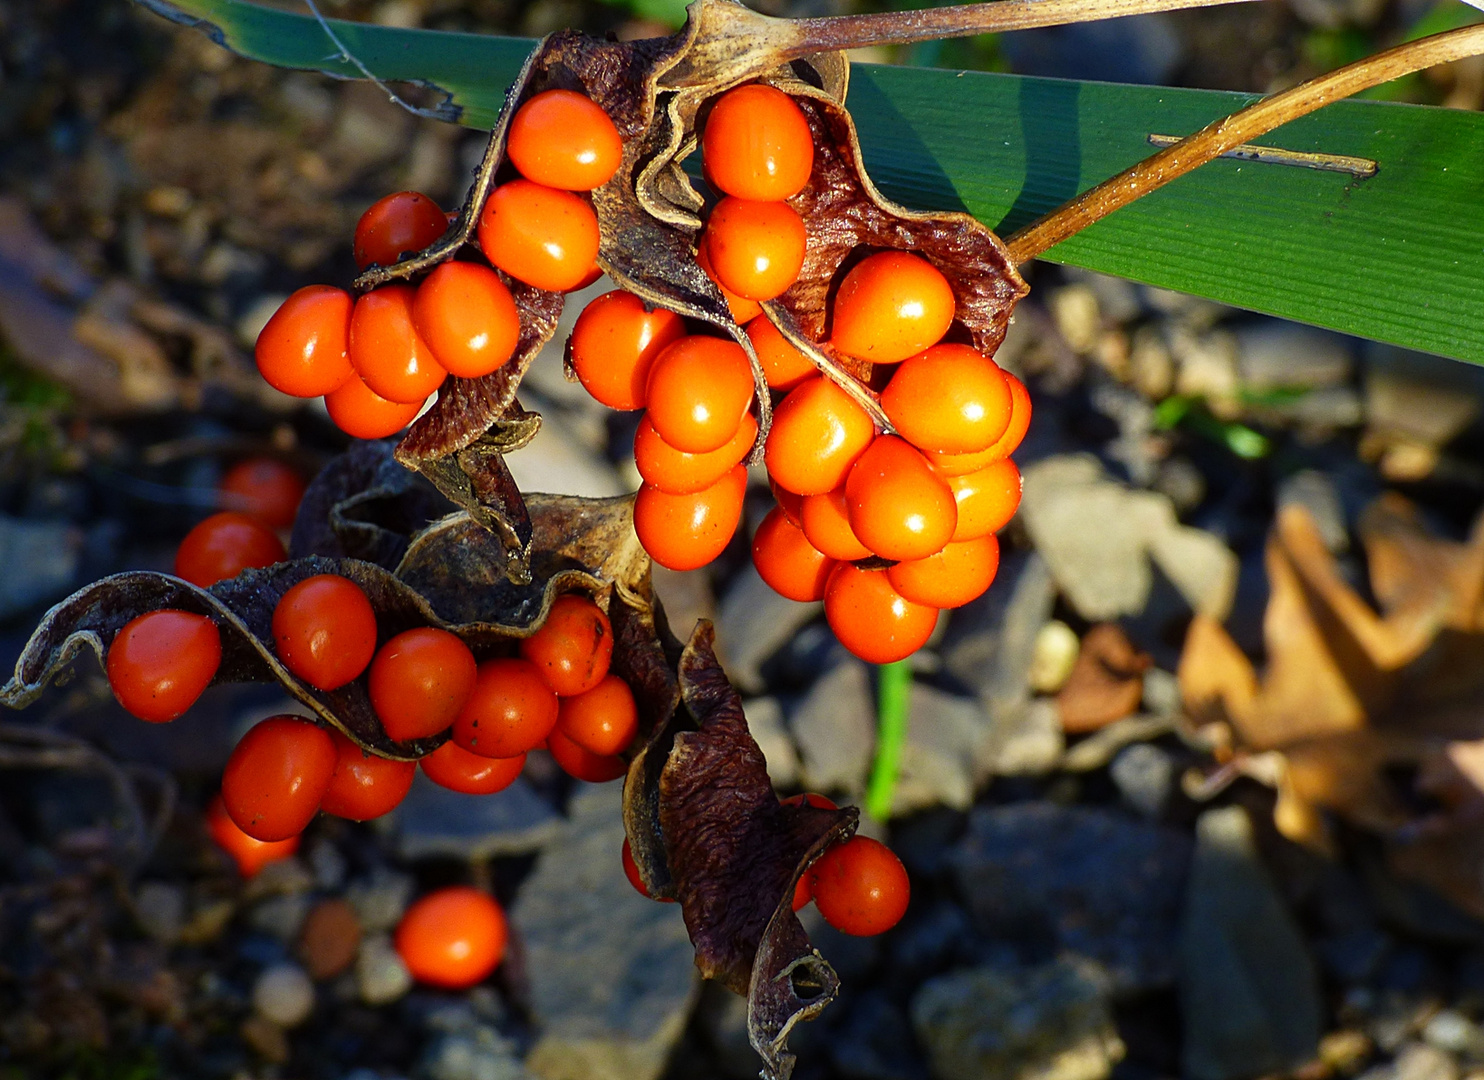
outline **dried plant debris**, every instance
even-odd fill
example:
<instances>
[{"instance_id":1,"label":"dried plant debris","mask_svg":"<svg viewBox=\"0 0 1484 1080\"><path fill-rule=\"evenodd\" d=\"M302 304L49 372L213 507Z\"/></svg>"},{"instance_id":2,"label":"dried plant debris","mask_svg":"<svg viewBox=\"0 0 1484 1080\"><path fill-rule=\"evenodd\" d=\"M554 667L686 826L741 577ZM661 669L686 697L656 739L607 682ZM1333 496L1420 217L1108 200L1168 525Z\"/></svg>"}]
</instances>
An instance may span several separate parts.
<instances>
[{"instance_id":1,"label":"dried plant debris","mask_svg":"<svg viewBox=\"0 0 1484 1080\"><path fill-rule=\"evenodd\" d=\"M1055 699L1064 732L1079 734L1098 730L1132 713L1139 707L1143 692L1143 675L1152 665L1152 658L1136 649L1117 624L1104 623L1093 626L1085 636L1071 672Z\"/></svg>"}]
</instances>

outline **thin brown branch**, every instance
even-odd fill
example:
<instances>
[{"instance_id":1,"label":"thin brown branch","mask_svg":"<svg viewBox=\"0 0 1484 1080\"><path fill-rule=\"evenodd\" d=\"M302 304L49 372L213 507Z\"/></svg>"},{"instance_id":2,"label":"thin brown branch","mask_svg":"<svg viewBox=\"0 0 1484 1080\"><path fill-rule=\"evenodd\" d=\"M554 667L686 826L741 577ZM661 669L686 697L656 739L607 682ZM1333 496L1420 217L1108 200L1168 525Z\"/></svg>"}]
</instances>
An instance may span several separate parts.
<instances>
[{"instance_id":1,"label":"thin brown branch","mask_svg":"<svg viewBox=\"0 0 1484 1080\"><path fill-rule=\"evenodd\" d=\"M1484 26L1473 26L1425 38L1390 49L1275 95L1220 120L1100 184L1008 237L1006 242L1013 260L1020 265L1115 211L1205 163L1296 118L1364 90L1428 67L1484 53Z\"/></svg>"}]
</instances>

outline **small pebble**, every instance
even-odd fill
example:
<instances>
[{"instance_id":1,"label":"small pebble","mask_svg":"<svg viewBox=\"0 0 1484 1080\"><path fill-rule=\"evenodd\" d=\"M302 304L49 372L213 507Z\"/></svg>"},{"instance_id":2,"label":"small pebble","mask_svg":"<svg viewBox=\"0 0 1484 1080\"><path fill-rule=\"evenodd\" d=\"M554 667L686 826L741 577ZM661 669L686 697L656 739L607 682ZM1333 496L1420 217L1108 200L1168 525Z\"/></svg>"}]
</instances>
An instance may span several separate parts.
<instances>
[{"instance_id":1,"label":"small pebble","mask_svg":"<svg viewBox=\"0 0 1484 1080\"><path fill-rule=\"evenodd\" d=\"M318 981L334 977L347 970L356 959L361 940L361 927L355 911L345 899L332 898L318 902L305 919L300 935L298 954L312 978Z\"/></svg>"},{"instance_id":2,"label":"small pebble","mask_svg":"<svg viewBox=\"0 0 1484 1080\"><path fill-rule=\"evenodd\" d=\"M1050 620L1042 626L1035 639L1030 667L1027 676L1029 685L1035 692L1048 694L1057 692L1064 685L1076 662L1080 649L1080 642L1075 632L1066 624L1058 620Z\"/></svg>"},{"instance_id":3,"label":"small pebble","mask_svg":"<svg viewBox=\"0 0 1484 1080\"><path fill-rule=\"evenodd\" d=\"M376 1006L388 1004L403 997L412 986L412 977L387 935L380 935L363 940L356 962L355 971L357 985L361 1000L367 1005Z\"/></svg>"},{"instance_id":4,"label":"small pebble","mask_svg":"<svg viewBox=\"0 0 1484 1080\"><path fill-rule=\"evenodd\" d=\"M253 986L252 997L254 1009L262 1017L286 1029L291 1029L307 1019L314 1007L315 995L314 986L307 973L296 964L283 963L264 969Z\"/></svg>"}]
</instances>

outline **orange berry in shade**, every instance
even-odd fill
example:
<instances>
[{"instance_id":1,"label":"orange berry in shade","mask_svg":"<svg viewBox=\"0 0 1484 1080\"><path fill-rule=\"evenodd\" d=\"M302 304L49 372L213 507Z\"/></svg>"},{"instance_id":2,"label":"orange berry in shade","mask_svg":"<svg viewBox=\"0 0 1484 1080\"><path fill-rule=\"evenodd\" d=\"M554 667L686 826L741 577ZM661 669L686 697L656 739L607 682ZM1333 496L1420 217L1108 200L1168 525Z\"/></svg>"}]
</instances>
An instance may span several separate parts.
<instances>
[{"instance_id":1,"label":"orange berry in shade","mask_svg":"<svg viewBox=\"0 0 1484 1080\"><path fill-rule=\"evenodd\" d=\"M511 758L535 748L553 732L558 716L558 698L543 679L538 668L528 660L517 658L495 658L480 664L474 689L453 724L452 738L457 744L469 752L493 758Z\"/></svg>"},{"instance_id":2,"label":"orange berry in shade","mask_svg":"<svg viewBox=\"0 0 1484 1080\"><path fill-rule=\"evenodd\" d=\"M950 542L940 551L923 559L898 562L885 571L893 588L905 598L913 602L943 609L960 607L981 596L993 582L999 563L999 543L993 534L959 542Z\"/></svg>"},{"instance_id":3,"label":"orange berry in shade","mask_svg":"<svg viewBox=\"0 0 1484 1080\"><path fill-rule=\"evenodd\" d=\"M671 570L688 570L707 565L725 549L735 531L741 516L747 481L747 468L740 463L713 486L693 494L673 495L647 484L641 486L634 505L634 527L641 542L654 561Z\"/></svg>"},{"instance_id":4,"label":"orange berry in shade","mask_svg":"<svg viewBox=\"0 0 1484 1080\"><path fill-rule=\"evenodd\" d=\"M558 730L553 730L547 741L547 748L558 765L573 778L591 783L603 783L618 779L626 774L628 766L622 757L616 755L608 756L595 754L570 739Z\"/></svg>"},{"instance_id":5,"label":"orange berry in shade","mask_svg":"<svg viewBox=\"0 0 1484 1080\"><path fill-rule=\"evenodd\" d=\"M449 218L432 199L418 192L399 192L383 197L367 209L358 221L354 234L353 253L358 268L363 269L373 264L390 266L402 257L422 250L441 238L449 225Z\"/></svg>"},{"instance_id":6,"label":"orange berry in shade","mask_svg":"<svg viewBox=\"0 0 1484 1080\"><path fill-rule=\"evenodd\" d=\"M752 559L760 577L776 592L789 599L801 602L819 601L823 598L826 582L835 562L812 546L800 527L791 522L782 507L775 507L766 516L755 532L752 547Z\"/></svg>"},{"instance_id":7,"label":"orange berry in shade","mask_svg":"<svg viewBox=\"0 0 1484 1080\"><path fill-rule=\"evenodd\" d=\"M627 683L616 675L608 674L591 690L561 700L557 728L567 738L590 752L602 756L616 756L629 746L638 730L637 709L633 695Z\"/></svg>"},{"instance_id":8,"label":"orange berry in shade","mask_svg":"<svg viewBox=\"0 0 1484 1080\"><path fill-rule=\"evenodd\" d=\"M255 516L274 529L292 527L306 485L299 473L291 467L273 458L251 458L234 465L223 477L219 489L228 508Z\"/></svg>"},{"instance_id":9,"label":"orange berry in shade","mask_svg":"<svg viewBox=\"0 0 1484 1080\"><path fill-rule=\"evenodd\" d=\"M871 444L876 432L870 416L840 388L820 375L805 380L789 393L775 411L765 450L766 469L779 486L798 495L822 494L843 485L852 466Z\"/></svg>"},{"instance_id":10,"label":"orange berry in shade","mask_svg":"<svg viewBox=\"0 0 1484 1080\"><path fill-rule=\"evenodd\" d=\"M689 454L669 446L656 431L647 415L641 420L635 439L634 454L639 473L647 483L670 494L690 494L710 487L746 457L757 437L758 425L750 413L744 413L736 435L718 450L703 454Z\"/></svg>"},{"instance_id":11,"label":"orange berry in shade","mask_svg":"<svg viewBox=\"0 0 1484 1080\"><path fill-rule=\"evenodd\" d=\"M831 574L824 598L826 619L836 636L846 648L861 659L874 663L891 663L909 656L927 642L937 624L939 609L909 601L896 592L884 572L861 570L848 563L839 563Z\"/></svg>"},{"instance_id":12,"label":"orange berry in shade","mask_svg":"<svg viewBox=\"0 0 1484 1080\"><path fill-rule=\"evenodd\" d=\"M785 489L770 475L768 479L770 491L778 505L790 522L797 527L802 528L802 502L804 497Z\"/></svg>"},{"instance_id":13,"label":"orange berry in shade","mask_svg":"<svg viewBox=\"0 0 1484 1080\"><path fill-rule=\"evenodd\" d=\"M852 469L844 487L851 530L869 549L884 558L900 560L923 558L941 549L952 538L957 522L957 510L953 495L946 481L935 473L922 454L905 441L892 435L877 438Z\"/></svg>"},{"instance_id":14,"label":"orange berry in shade","mask_svg":"<svg viewBox=\"0 0 1484 1080\"><path fill-rule=\"evenodd\" d=\"M807 233L803 222L795 210L785 202L762 202L726 197L714 208L707 221L703 242L706 246L710 263L718 281L740 296L755 301L771 300L786 291L796 280L803 265L807 243Z\"/></svg>"},{"instance_id":15,"label":"orange berry in shade","mask_svg":"<svg viewBox=\"0 0 1484 1080\"><path fill-rule=\"evenodd\" d=\"M787 340L765 315L760 315L747 323L746 330L761 363L769 388L788 391L818 371L813 362Z\"/></svg>"},{"instance_id":16,"label":"orange berry in shade","mask_svg":"<svg viewBox=\"0 0 1484 1080\"><path fill-rule=\"evenodd\" d=\"M1006 431L989 450L995 454L995 460L1007 457L1018 448L1028 431L1032 416L1032 405L1028 391L1021 380L1009 372L1003 372L1006 382L1011 392L1013 404L1011 418Z\"/></svg>"},{"instance_id":17,"label":"orange berry in shade","mask_svg":"<svg viewBox=\"0 0 1484 1080\"><path fill-rule=\"evenodd\" d=\"M821 809L834 810L838 808L833 801L822 795L815 793L806 793L781 799L782 805L793 806L801 805ZM801 910L813 899L811 875L807 868L796 882L792 908L796 912Z\"/></svg>"},{"instance_id":18,"label":"orange berry in shade","mask_svg":"<svg viewBox=\"0 0 1484 1080\"><path fill-rule=\"evenodd\" d=\"M520 642L520 655L534 665L546 685L559 696L570 696L584 693L600 684L608 672L613 650L613 634L608 615L593 601L584 595L569 593L555 599L541 628Z\"/></svg>"},{"instance_id":19,"label":"orange berry in shade","mask_svg":"<svg viewBox=\"0 0 1484 1080\"><path fill-rule=\"evenodd\" d=\"M507 133L506 152L511 162L524 178L554 188L572 191L587 191L606 183L616 172L622 160L623 141L615 125L601 107L580 93L557 89L535 94L516 111Z\"/></svg>"},{"instance_id":20,"label":"orange berry in shade","mask_svg":"<svg viewBox=\"0 0 1484 1080\"><path fill-rule=\"evenodd\" d=\"M649 419L657 433L674 449L694 454L706 453L720 449L734 438L754 393L753 373L745 352L736 342L713 337L689 336L677 340L660 353L650 371L647 390Z\"/></svg>"},{"instance_id":21,"label":"orange berry in shade","mask_svg":"<svg viewBox=\"0 0 1484 1080\"><path fill-rule=\"evenodd\" d=\"M1012 410L1012 393L1004 374L991 359L965 344L938 344L902 362L881 395L881 405L900 435L920 448L957 453L980 451L995 444L1009 426Z\"/></svg>"},{"instance_id":22,"label":"orange berry in shade","mask_svg":"<svg viewBox=\"0 0 1484 1080\"><path fill-rule=\"evenodd\" d=\"M319 690L334 690L357 678L372 660L376 648L377 630L375 614L363 591L353 581L335 574L315 575L291 587L278 602L272 616L272 630L277 656L291 672Z\"/></svg>"},{"instance_id":23,"label":"orange berry in shade","mask_svg":"<svg viewBox=\"0 0 1484 1080\"><path fill-rule=\"evenodd\" d=\"M667 346L685 335L684 320L678 315L661 307L650 311L638 296L619 289L602 295L589 302L576 321L570 340L570 358L580 382L596 400L613 409L629 410L645 407L649 371L656 357Z\"/></svg>"},{"instance_id":24,"label":"orange berry in shade","mask_svg":"<svg viewBox=\"0 0 1484 1080\"><path fill-rule=\"evenodd\" d=\"M387 285L364 295L356 302L350 329L350 356L353 367L370 389L382 398L399 403L420 403L440 387L447 373L414 327L412 313L414 290L406 285Z\"/></svg>"},{"instance_id":25,"label":"orange berry in shade","mask_svg":"<svg viewBox=\"0 0 1484 1080\"><path fill-rule=\"evenodd\" d=\"M710 280L716 285L722 294L734 322L741 325L759 316L762 312L761 305L756 301L745 298L731 291L719 279L714 271L704 239L697 252L697 263Z\"/></svg>"},{"instance_id":26,"label":"orange berry in shade","mask_svg":"<svg viewBox=\"0 0 1484 1080\"><path fill-rule=\"evenodd\" d=\"M750 83L727 92L716 101L705 121L701 144L706 177L710 184L729 195L751 200L776 201L792 197L807 185L812 170L814 146L807 118L791 97L770 86Z\"/></svg>"},{"instance_id":27,"label":"orange berry in shade","mask_svg":"<svg viewBox=\"0 0 1484 1080\"><path fill-rule=\"evenodd\" d=\"M450 740L418 762L430 780L448 789L468 794L493 794L511 785L524 769L526 758L524 753L508 758L493 758L471 753Z\"/></svg>"},{"instance_id":28,"label":"orange berry in shade","mask_svg":"<svg viewBox=\"0 0 1484 1080\"><path fill-rule=\"evenodd\" d=\"M444 262L434 269L416 289L412 307L413 324L418 336L427 344L438 364L456 377L479 378L496 370L508 361L517 347L521 320L511 292L492 269L470 262Z\"/></svg>"},{"instance_id":29,"label":"orange berry in shade","mask_svg":"<svg viewBox=\"0 0 1484 1080\"><path fill-rule=\"evenodd\" d=\"M855 936L872 936L885 932L897 924L905 913L910 897L910 884L904 867L891 850L876 840L858 835L845 842L832 846L811 865L810 873L815 904L826 921L837 930Z\"/></svg>"},{"instance_id":30,"label":"orange berry in shade","mask_svg":"<svg viewBox=\"0 0 1484 1080\"><path fill-rule=\"evenodd\" d=\"M349 329L353 303L348 292L328 285L311 285L298 290L285 300L261 331L255 344L255 360L264 380L280 392L297 397L314 397L328 394L345 384L354 374L348 355Z\"/></svg>"},{"instance_id":31,"label":"orange berry in shade","mask_svg":"<svg viewBox=\"0 0 1484 1080\"><path fill-rule=\"evenodd\" d=\"M207 810L205 819L208 831L214 842L233 859L242 878L252 878L266 865L292 856L300 846L298 834L281 841L264 842L251 837L240 829L227 813L220 795L214 797Z\"/></svg>"},{"instance_id":32,"label":"orange berry in shade","mask_svg":"<svg viewBox=\"0 0 1484 1080\"><path fill-rule=\"evenodd\" d=\"M486 257L495 266L515 278L540 290L564 292L577 288L590 273L599 251L599 225L592 207L578 195L518 178L499 187L488 197L478 223L479 244Z\"/></svg>"},{"instance_id":33,"label":"orange berry in shade","mask_svg":"<svg viewBox=\"0 0 1484 1080\"><path fill-rule=\"evenodd\" d=\"M453 633L433 627L418 627L392 637L376 652L367 677L370 701L389 738L400 741L429 737L449 728L473 690L477 676L477 662L467 645Z\"/></svg>"},{"instance_id":34,"label":"orange berry in shade","mask_svg":"<svg viewBox=\"0 0 1484 1080\"><path fill-rule=\"evenodd\" d=\"M892 363L905 360L937 343L951 326L955 310L955 297L944 275L921 257L905 252L885 251L867 257L851 269L840 284L833 308L831 343L842 352L876 363Z\"/></svg>"},{"instance_id":35,"label":"orange berry in shade","mask_svg":"<svg viewBox=\"0 0 1484 1080\"><path fill-rule=\"evenodd\" d=\"M625 838L621 851L621 860L625 875L632 886L643 896L648 899L657 899L661 902L668 903L675 903L674 898L664 897L656 898L651 895L644 884L633 856L629 840Z\"/></svg>"},{"instance_id":36,"label":"orange berry in shade","mask_svg":"<svg viewBox=\"0 0 1484 1080\"><path fill-rule=\"evenodd\" d=\"M402 430L416 417L422 406L422 402L408 403L391 402L372 391L353 370L351 379L335 391L325 396L325 404L332 421L343 431L354 438L371 439L382 438Z\"/></svg>"},{"instance_id":37,"label":"orange berry in shade","mask_svg":"<svg viewBox=\"0 0 1484 1080\"><path fill-rule=\"evenodd\" d=\"M803 500L801 514L802 530L809 544L831 559L850 561L866 558L874 554L856 535L851 527L845 496L845 488L841 487L825 494L806 496Z\"/></svg>"},{"instance_id":38,"label":"orange berry in shade","mask_svg":"<svg viewBox=\"0 0 1484 1080\"><path fill-rule=\"evenodd\" d=\"M321 799L321 809L328 814L356 821L365 821L380 817L396 807L405 797L411 785L416 769L416 761L395 761L370 754L340 732L330 732L336 751L336 762L329 782Z\"/></svg>"},{"instance_id":39,"label":"orange berry in shade","mask_svg":"<svg viewBox=\"0 0 1484 1080\"><path fill-rule=\"evenodd\" d=\"M954 496L958 512L958 522L952 539L957 542L997 532L1011 520L1019 506L1022 490L1022 476L1012 459L1004 458L972 473L947 478L947 482Z\"/></svg>"},{"instance_id":40,"label":"orange berry in shade","mask_svg":"<svg viewBox=\"0 0 1484 1080\"><path fill-rule=\"evenodd\" d=\"M459 886L442 888L417 900L408 908L394 932L394 946L416 981L448 989L466 989L484 980L496 969L503 957L508 935L506 918L498 903L489 895L471 887Z\"/></svg>"},{"instance_id":41,"label":"orange berry in shade","mask_svg":"<svg viewBox=\"0 0 1484 1080\"><path fill-rule=\"evenodd\" d=\"M224 806L235 824L253 838L264 841L282 841L301 833L317 812L337 763L336 746L329 732L300 716L278 715L259 722L238 742L225 766L221 790Z\"/></svg>"},{"instance_id":42,"label":"orange berry in shade","mask_svg":"<svg viewBox=\"0 0 1484 1080\"><path fill-rule=\"evenodd\" d=\"M258 518L235 512L223 512L209 517L197 525L186 535L177 551L174 566L174 575L202 588L208 588L220 581L233 578L246 568L268 566L287 558L286 550L276 534Z\"/></svg>"},{"instance_id":43,"label":"orange berry in shade","mask_svg":"<svg viewBox=\"0 0 1484 1080\"><path fill-rule=\"evenodd\" d=\"M217 674L222 654L220 635L215 623L208 617L171 608L142 614L124 625L113 638L108 650L105 667L112 692L121 705L135 717L153 723L169 722L183 714L199 697Z\"/></svg>"}]
</instances>

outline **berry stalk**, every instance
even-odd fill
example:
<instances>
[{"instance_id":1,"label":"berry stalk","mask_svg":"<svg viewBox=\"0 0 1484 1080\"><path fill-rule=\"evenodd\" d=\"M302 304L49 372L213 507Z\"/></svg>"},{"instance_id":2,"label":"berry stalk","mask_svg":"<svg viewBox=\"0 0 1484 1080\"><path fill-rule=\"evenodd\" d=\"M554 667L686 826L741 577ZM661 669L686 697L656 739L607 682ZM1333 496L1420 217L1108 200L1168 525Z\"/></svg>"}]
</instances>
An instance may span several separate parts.
<instances>
[{"instance_id":1,"label":"berry stalk","mask_svg":"<svg viewBox=\"0 0 1484 1080\"><path fill-rule=\"evenodd\" d=\"M886 821L890 815L901 755L907 736L910 692L913 679L909 658L878 666L878 731L876 755L868 782L865 800L866 813L876 821Z\"/></svg>"}]
</instances>

